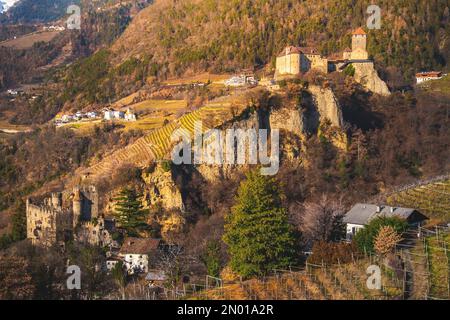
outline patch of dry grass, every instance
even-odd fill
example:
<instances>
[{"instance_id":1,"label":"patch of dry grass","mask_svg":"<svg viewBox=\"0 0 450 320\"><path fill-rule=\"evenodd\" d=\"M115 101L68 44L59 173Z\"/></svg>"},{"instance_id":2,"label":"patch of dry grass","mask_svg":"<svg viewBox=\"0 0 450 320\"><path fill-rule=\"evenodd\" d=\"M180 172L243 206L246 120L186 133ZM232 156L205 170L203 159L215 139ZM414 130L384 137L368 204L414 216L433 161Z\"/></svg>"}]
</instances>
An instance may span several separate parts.
<instances>
[{"instance_id":1,"label":"patch of dry grass","mask_svg":"<svg viewBox=\"0 0 450 320\"><path fill-rule=\"evenodd\" d=\"M22 36L15 39L8 40L0 42L0 46L9 47L17 49L27 49L32 47L35 43L40 42L49 42L57 35L62 31L39 31L34 33L33 33Z\"/></svg>"}]
</instances>

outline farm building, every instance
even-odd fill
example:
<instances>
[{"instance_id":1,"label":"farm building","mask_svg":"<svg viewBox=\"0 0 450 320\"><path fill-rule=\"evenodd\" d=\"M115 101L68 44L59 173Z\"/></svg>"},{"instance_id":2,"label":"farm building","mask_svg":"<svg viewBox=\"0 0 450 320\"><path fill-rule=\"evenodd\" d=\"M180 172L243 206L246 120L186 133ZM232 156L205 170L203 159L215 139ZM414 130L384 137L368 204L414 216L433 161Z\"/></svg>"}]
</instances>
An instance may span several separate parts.
<instances>
[{"instance_id":1,"label":"farm building","mask_svg":"<svg viewBox=\"0 0 450 320\"><path fill-rule=\"evenodd\" d=\"M379 217L391 217L396 216L405 219L411 227L416 227L424 222L428 218L416 209L411 208L395 207L380 205L357 203L346 214L343 221L346 225L346 239L351 240L358 230L362 229L366 225L373 219Z\"/></svg>"},{"instance_id":2,"label":"farm building","mask_svg":"<svg viewBox=\"0 0 450 320\"><path fill-rule=\"evenodd\" d=\"M425 72L417 73L416 76L416 80L417 84L419 84L426 81L434 80L438 80L442 78L442 72L435 71L431 71L429 72Z\"/></svg>"},{"instance_id":3,"label":"farm building","mask_svg":"<svg viewBox=\"0 0 450 320\"><path fill-rule=\"evenodd\" d=\"M123 258L124 264L127 270L128 274L144 273L148 272L149 261L150 255L156 254L160 246L161 240L157 239L147 238L138 238L128 237L124 242L119 252L119 257Z\"/></svg>"}]
</instances>

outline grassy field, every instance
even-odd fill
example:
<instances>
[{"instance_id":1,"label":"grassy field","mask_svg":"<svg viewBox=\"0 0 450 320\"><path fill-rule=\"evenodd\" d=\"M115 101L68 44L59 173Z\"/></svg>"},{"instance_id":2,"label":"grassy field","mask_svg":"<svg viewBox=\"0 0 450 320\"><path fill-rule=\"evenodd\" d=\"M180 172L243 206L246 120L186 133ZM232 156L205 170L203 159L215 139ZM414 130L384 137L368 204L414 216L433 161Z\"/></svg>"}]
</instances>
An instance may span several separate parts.
<instances>
[{"instance_id":1,"label":"grassy field","mask_svg":"<svg viewBox=\"0 0 450 320\"><path fill-rule=\"evenodd\" d=\"M49 42L57 35L62 31L39 31L34 33L33 33L22 36L15 39L8 40L0 42L0 46L9 47L17 49L27 49L32 47L35 43L40 42Z\"/></svg>"},{"instance_id":2,"label":"grassy field","mask_svg":"<svg viewBox=\"0 0 450 320\"><path fill-rule=\"evenodd\" d=\"M139 96L139 94L140 93L136 92L132 94L119 100L115 102L110 106L113 108L121 108L132 104L134 98Z\"/></svg>"},{"instance_id":3,"label":"grassy field","mask_svg":"<svg viewBox=\"0 0 450 320\"><path fill-rule=\"evenodd\" d=\"M166 80L163 84L170 85L177 85L190 84L198 82L206 83L209 81L214 84L223 84L223 81L231 77L233 75L229 74L217 74L203 73L201 74L200 74L188 77L176 78Z\"/></svg>"},{"instance_id":4,"label":"grassy field","mask_svg":"<svg viewBox=\"0 0 450 320\"><path fill-rule=\"evenodd\" d=\"M450 76L448 75L442 78L442 79L426 82L422 85L420 85L423 89L431 91L441 93L446 95L450 95Z\"/></svg>"},{"instance_id":5,"label":"grassy field","mask_svg":"<svg viewBox=\"0 0 450 320\"><path fill-rule=\"evenodd\" d=\"M0 131L4 130L9 131L9 130L14 131L27 131L31 129L29 126L23 125L16 125L9 123L9 119L14 115L14 112L10 110L4 110L0 115Z\"/></svg>"},{"instance_id":6,"label":"grassy field","mask_svg":"<svg viewBox=\"0 0 450 320\"><path fill-rule=\"evenodd\" d=\"M442 181L420 186L402 191L389 196L387 199L388 204L394 206L400 206L404 207L417 208L430 218L430 223L439 222L446 222L450 221L450 179Z\"/></svg>"}]
</instances>

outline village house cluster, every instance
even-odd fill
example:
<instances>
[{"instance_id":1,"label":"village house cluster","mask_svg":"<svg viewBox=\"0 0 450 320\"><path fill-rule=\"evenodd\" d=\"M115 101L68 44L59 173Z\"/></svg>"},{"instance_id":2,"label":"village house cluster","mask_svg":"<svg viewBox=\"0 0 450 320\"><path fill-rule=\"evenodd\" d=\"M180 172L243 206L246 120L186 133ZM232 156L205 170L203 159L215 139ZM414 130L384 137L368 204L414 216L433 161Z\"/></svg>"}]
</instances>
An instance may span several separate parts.
<instances>
[{"instance_id":1,"label":"village house cluster","mask_svg":"<svg viewBox=\"0 0 450 320\"><path fill-rule=\"evenodd\" d=\"M135 121L138 119L137 118L136 114L132 112L130 108L128 108L126 112L123 111L107 108L103 110L104 117L103 115L104 120L120 120L131 121Z\"/></svg>"},{"instance_id":2,"label":"village house cluster","mask_svg":"<svg viewBox=\"0 0 450 320\"><path fill-rule=\"evenodd\" d=\"M103 118L96 111L84 112L79 111L74 114L63 114L60 118L55 120L55 126L61 126L68 123L84 121L98 120L103 119L107 121L116 120L132 121L136 121L137 117L135 113L133 113L129 108L126 112L107 108L103 110Z\"/></svg>"},{"instance_id":3,"label":"village house cluster","mask_svg":"<svg viewBox=\"0 0 450 320\"><path fill-rule=\"evenodd\" d=\"M58 127L60 125L84 120L95 119L99 118L97 112L93 111L84 113L84 112L79 111L74 114L66 114L62 115L60 119L55 119L55 123Z\"/></svg>"},{"instance_id":4,"label":"village house cluster","mask_svg":"<svg viewBox=\"0 0 450 320\"><path fill-rule=\"evenodd\" d=\"M43 27L43 31L64 31L66 28L63 26L51 25L49 26L45 26Z\"/></svg>"},{"instance_id":5,"label":"village house cluster","mask_svg":"<svg viewBox=\"0 0 450 320\"><path fill-rule=\"evenodd\" d=\"M248 86L254 86L258 85L258 81L254 76L252 73L242 73L242 74L235 76L232 77L224 82L225 86L235 87Z\"/></svg>"}]
</instances>

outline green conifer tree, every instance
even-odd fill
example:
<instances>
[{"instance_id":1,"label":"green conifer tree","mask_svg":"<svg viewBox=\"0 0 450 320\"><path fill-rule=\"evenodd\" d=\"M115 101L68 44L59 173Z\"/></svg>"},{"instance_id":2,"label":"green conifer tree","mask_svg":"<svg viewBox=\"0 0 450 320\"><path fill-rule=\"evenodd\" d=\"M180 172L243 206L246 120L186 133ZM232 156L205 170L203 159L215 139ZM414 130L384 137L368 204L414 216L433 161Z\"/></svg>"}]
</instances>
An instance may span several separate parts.
<instances>
[{"instance_id":1,"label":"green conifer tree","mask_svg":"<svg viewBox=\"0 0 450 320\"><path fill-rule=\"evenodd\" d=\"M126 187L121 190L118 196L114 200L116 201L115 210L115 216L120 226L127 231L128 236L137 236L141 230L147 226L145 222L145 217L147 213L147 210L143 210L142 202L140 201L141 195L134 189Z\"/></svg>"},{"instance_id":2,"label":"green conifer tree","mask_svg":"<svg viewBox=\"0 0 450 320\"><path fill-rule=\"evenodd\" d=\"M289 223L285 209L282 207L279 187L273 178L260 175L259 170L248 173L246 181L241 183L236 200L236 205L232 208L232 212L226 218L224 241L228 246L230 257L230 265L233 271L245 277L261 275L278 268L285 268L295 262L295 238L292 227Z\"/></svg>"}]
</instances>

